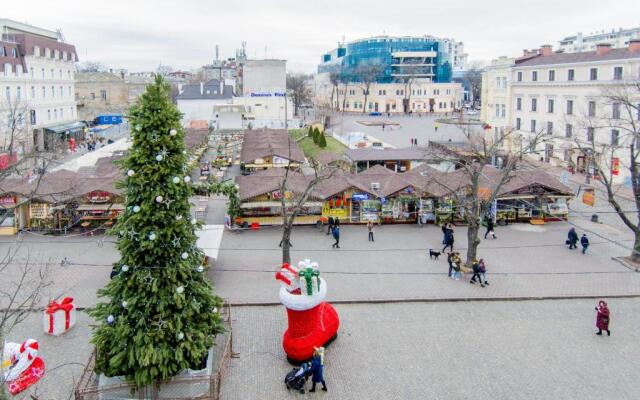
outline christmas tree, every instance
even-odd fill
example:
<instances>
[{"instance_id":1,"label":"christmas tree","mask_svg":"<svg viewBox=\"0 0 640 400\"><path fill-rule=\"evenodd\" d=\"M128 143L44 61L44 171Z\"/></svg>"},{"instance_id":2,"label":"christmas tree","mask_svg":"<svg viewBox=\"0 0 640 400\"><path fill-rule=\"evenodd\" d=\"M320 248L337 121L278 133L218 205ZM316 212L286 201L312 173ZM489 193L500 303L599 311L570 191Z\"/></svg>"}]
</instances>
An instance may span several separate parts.
<instances>
[{"instance_id":1,"label":"christmas tree","mask_svg":"<svg viewBox=\"0 0 640 400\"><path fill-rule=\"evenodd\" d=\"M114 232L118 234L117 247L122 256L114 266L115 275L108 285L97 293L103 300L90 312L99 325L94 329L93 342L97 347L96 371L109 376L122 376L139 387L158 381L164 381L188 368L201 370L203 361L214 342L215 335L223 330L219 310L222 301L213 294L202 265L204 255L196 246L197 221L191 217L188 198L192 194L184 142L184 132L180 125L180 114L169 98L169 86L158 76L132 108L129 115L133 144L127 156L120 162L125 176L121 184L126 193L126 209L114 227Z\"/></svg>"}]
</instances>

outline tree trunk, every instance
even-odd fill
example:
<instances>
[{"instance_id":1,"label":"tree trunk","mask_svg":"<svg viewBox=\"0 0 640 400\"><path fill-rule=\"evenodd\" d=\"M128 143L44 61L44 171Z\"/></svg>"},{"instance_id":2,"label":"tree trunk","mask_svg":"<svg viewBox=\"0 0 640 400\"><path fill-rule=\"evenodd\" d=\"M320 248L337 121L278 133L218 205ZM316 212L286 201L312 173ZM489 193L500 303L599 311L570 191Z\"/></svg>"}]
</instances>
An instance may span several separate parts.
<instances>
[{"instance_id":1,"label":"tree trunk","mask_svg":"<svg viewBox=\"0 0 640 400\"><path fill-rule=\"evenodd\" d=\"M368 94L368 90L367 90L364 98L363 111L362 113L364 114L366 113L367 105Z\"/></svg>"},{"instance_id":2,"label":"tree trunk","mask_svg":"<svg viewBox=\"0 0 640 400\"><path fill-rule=\"evenodd\" d=\"M470 266L477 257L477 250L478 246L481 242L478 236L480 226L477 220L469 220L468 225L468 230L467 234L468 242L468 247L466 261L466 265Z\"/></svg>"},{"instance_id":3,"label":"tree trunk","mask_svg":"<svg viewBox=\"0 0 640 400\"><path fill-rule=\"evenodd\" d=\"M640 263L640 231L636 231L635 236L634 247L630 256L631 261L635 263Z\"/></svg>"},{"instance_id":4,"label":"tree trunk","mask_svg":"<svg viewBox=\"0 0 640 400\"><path fill-rule=\"evenodd\" d=\"M291 257L290 252L291 244L290 240L291 236L293 219L291 219L291 222L287 222L284 226L283 232L282 239L280 244L282 248L282 262L291 264Z\"/></svg>"}]
</instances>

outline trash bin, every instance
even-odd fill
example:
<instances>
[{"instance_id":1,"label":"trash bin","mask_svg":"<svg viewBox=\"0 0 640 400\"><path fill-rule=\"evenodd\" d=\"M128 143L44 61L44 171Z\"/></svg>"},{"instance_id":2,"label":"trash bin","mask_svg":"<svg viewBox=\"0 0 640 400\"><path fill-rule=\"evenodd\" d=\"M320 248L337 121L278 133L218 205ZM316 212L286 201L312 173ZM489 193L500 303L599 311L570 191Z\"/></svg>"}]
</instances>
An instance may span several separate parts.
<instances>
[{"instance_id":1,"label":"trash bin","mask_svg":"<svg viewBox=\"0 0 640 400\"><path fill-rule=\"evenodd\" d=\"M591 218L591 222L598 223L598 215L596 214L592 214Z\"/></svg>"}]
</instances>

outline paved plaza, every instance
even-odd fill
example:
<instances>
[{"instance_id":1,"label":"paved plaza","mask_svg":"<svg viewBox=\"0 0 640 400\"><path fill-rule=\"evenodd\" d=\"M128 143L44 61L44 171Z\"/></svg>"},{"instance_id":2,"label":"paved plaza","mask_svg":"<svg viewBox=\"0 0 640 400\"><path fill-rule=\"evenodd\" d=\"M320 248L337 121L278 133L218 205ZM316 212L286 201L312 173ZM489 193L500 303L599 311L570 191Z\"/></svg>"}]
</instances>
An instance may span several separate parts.
<instances>
[{"instance_id":1,"label":"paved plaza","mask_svg":"<svg viewBox=\"0 0 640 400\"><path fill-rule=\"evenodd\" d=\"M594 334L595 300L522 301L337 305L341 321L338 339L327 349L325 357L325 378L330 391L304 394L286 390L282 380L290 368L281 347L282 334L286 328L286 315L283 306L236 307L233 311L234 349L240 357L231 361L222 389L222 400L257 399L444 399L508 400L571 399L637 399L640 387L636 372L640 367L640 319L640 299L616 299L609 302L612 313L612 337L599 337Z\"/></svg>"},{"instance_id":2,"label":"paved plaza","mask_svg":"<svg viewBox=\"0 0 640 400\"><path fill-rule=\"evenodd\" d=\"M457 125L440 123L437 131L435 131L436 119L441 118L441 115L431 116L383 116L355 115L346 115L336 114L331 117L332 124L330 131L344 134L354 132L362 132L383 142L395 147L408 147L411 145L410 138L418 138L418 145L426 145L430 140L444 142L450 139L453 142L458 142L464 139L463 133ZM399 124L399 126L386 126L384 130L379 126L369 126L359 123L358 121L374 122L377 121L387 121Z\"/></svg>"}]
</instances>

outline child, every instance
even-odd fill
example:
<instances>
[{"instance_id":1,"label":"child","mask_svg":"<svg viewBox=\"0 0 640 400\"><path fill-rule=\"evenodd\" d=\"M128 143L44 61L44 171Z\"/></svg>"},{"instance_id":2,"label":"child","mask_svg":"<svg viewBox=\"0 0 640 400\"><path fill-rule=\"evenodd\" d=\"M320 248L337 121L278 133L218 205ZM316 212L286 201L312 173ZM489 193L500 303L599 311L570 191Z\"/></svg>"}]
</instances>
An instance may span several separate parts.
<instances>
[{"instance_id":1,"label":"child","mask_svg":"<svg viewBox=\"0 0 640 400\"><path fill-rule=\"evenodd\" d=\"M589 241L586 234L587 233L583 234L580 241L582 246L582 254L586 254L587 249L589 245Z\"/></svg>"},{"instance_id":2,"label":"child","mask_svg":"<svg viewBox=\"0 0 640 400\"><path fill-rule=\"evenodd\" d=\"M368 235L368 240L373 242L374 240L373 227L373 223L370 219L367 223Z\"/></svg>"},{"instance_id":3,"label":"child","mask_svg":"<svg viewBox=\"0 0 640 400\"><path fill-rule=\"evenodd\" d=\"M323 391L327 391L326 384L323 377L323 372L324 364L323 366L324 356L324 347L319 347L314 349L313 357L311 362L312 376L312 387L310 392L315 392L315 388L317 383L321 383L323 387L322 388Z\"/></svg>"}]
</instances>

